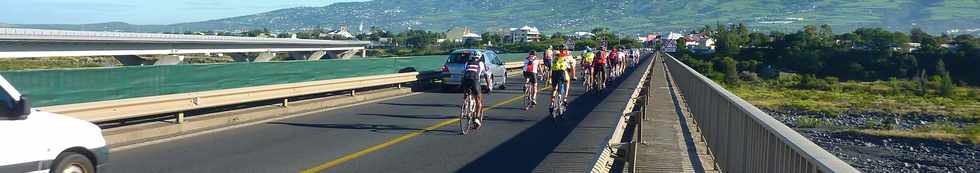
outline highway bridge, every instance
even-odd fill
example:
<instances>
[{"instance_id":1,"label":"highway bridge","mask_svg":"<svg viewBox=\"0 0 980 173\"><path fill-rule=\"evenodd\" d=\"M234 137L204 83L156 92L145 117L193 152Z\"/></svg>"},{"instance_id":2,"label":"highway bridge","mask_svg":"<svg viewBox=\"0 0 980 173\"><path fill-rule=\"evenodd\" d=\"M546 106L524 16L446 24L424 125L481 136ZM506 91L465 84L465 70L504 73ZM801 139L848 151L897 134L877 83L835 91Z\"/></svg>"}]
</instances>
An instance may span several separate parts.
<instances>
[{"instance_id":1,"label":"highway bridge","mask_svg":"<svg viewBox=\"0 0 980 173\"><path fill-rule=\"evenodd\" d=\"M758 109L667 54L647 52L641 62L600 93L585 93L579 81L573 83L567 116L557 123L548 118L546 91L537 96L540 105L530 110L521 110L523 103L521 78L511 74L506 89L496 90L487 97L487 120L484 127L472 134L460 135L456 126L461 93L435 90L431 82L439 77L437 72L408 72L175 94L50 106L39 109L67 115L99 124L112 149L110 160L99 172L859 172L852 167ZM363 49L363 42L247 38L16 29L0 29L0 58L59 56L127 56L153 54L170 55L194 53L219 53L314 51L346 51ZM507 68L519 68L521 63L507 63Z\"/></svg>"},{"instance_id":2,"label":"highway bridge","mask_svg":"<svg viewBox=\"0 0 980 173\"><path fill-rule=\"evenodd\" d=\"M270 93L256 93L260 88L243 88L241 92L221 91L225 95L250 95L258 98L238 101L234 98L212 99L194 93L128 100L58 106L42 108L99 123L105 127L104 134L113 148L110 159L101 172L859 172L800 135L666 54L652 53L620 79L612 82L608 89L598 94L584 92L579 81L574 83L566 118L556 123L549 119L546 105L528 111L520 110L523 104L521 79L515 76L509 77L507 89L496 90L487 97L487 124L474 134L460 135L456 126L460 93L428 89L418 81L426 80L421 73L396 74L316 82L299 85L265 86L261 90ZM176 121L169 116L131 125L106 125L120 119L131 119L166 112L181 112ZM164 108L168 105L190 108L160 110L154 113L141 113L140 109L111 113L121 106L141 104ZM289 101L307 93L276 92L278 88L298 88L313 87L289 91L318 91L335 93L302 101ZM242 109L229 108L232 103L195 107L211 100L226 100L257 103ZM193 117L182 117L184 113L206 108L210 110ZM543 91L538 98L538 103L548 104L547 97ZM180 96L174 104L160 101ZM356 88L379 87L388 89L360 90ZM193 103L181 106L178 102Z\"/></svg>"},{"instance_id":3,"label":"highway bridge","mask_svg":"<svg viewBox=\"0 0 980 173\"><path fill-rule=\"evenodd\" d=\"M133 33L111 32L75 31L8 28L0 28L0 58L47 57L78 56L113 56L125 65L169 65L181 63L185 54L227 54L237 61L265 62L275 57L277 53L288 53L291 59L302 60L318 60L325 57L330 58L349 58L359 53L363 56L367 41L291 39L196 35ZM146 55L162 55L151 61L147 60Z\"/></svg>"}]
</instances>

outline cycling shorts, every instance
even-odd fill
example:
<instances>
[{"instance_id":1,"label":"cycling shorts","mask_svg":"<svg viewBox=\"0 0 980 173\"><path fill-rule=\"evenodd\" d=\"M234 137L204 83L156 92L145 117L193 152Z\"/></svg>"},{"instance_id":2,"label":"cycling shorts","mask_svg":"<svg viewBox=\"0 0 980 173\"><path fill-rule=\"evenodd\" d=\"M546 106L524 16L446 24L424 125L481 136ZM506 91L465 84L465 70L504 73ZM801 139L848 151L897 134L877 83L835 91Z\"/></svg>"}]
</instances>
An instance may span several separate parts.
<instances>
[{"instance_id":1,"label":"cycling shorts","mask_svg":"<svg viewBox=\"0 0 980 173\"><path fill-rule=\"evenodd\" d=\"M537 82L537 75L536 73L526 72L526 70L523 74L526 79L528 79L531 84L536 84Z\"/></svg>"},{"instance_id":2,"label":"cycling shorts","mask_svg":"<svg viewBox=\"0 0 980 173\"><path fill-rule=\"evenodd\" d=\"M480 84L479 85L480 78L479 80L480 75L475 73L465 73L460 86L464 93L469 92L474 96L479 96L481 95Z\"/></svg>"},{"instance_id":3,"label":"cycling shorts","mask_svg":"<svg viewBox=\"0 0 980 173\"><path fill-rule=\"evenodd\" d=\"M567 74L564 72L566 71L552 71L551 78L552 85L560 83L564 83L567 79Z\"/></svg>"}]
</instances>

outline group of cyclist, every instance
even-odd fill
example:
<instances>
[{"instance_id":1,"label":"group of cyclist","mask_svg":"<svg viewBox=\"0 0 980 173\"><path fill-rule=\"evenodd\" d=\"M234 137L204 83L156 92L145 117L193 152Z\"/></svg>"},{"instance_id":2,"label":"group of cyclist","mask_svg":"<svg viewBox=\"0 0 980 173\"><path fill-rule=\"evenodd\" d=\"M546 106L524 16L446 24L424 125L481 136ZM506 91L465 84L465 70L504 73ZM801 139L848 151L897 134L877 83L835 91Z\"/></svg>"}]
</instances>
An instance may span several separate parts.
<instances>
[{"instance_id":1,"label":"group of cyclist","mask_svg":"<svg viewBox=\"0 0 980 173\"><path fill-rule=\"evenodd\" d=\"M572 56L570 49L560 44L557 49L551 46L540 55L542 61L538 61L539 56L537 51L530 51L524 61L523 73L526 93L529 101L529 106L523 109L527 110L536 105L537 86L539 82L552 87L550 101L563 105L567 104L567 98L571 81L578 80L579 76L576 72L576 67L581 67L581 76L588 90L599 91L605 88L606 83L616 79L622 75L628 66L635 66L638 62L640 54L639 49L629 49L622 47L615 47L611 49L603 46L600 51L587 46L578 56ZM488 86L492 86L491 79L482 57L477 55L469 59L466 64L461 88L476 100L476 116L473 120L476 129L482 125L483 104L479 81L482 77Z\"/></svg>"},{"instance_id":2,"label":"group of cyclist","mask_svg":"<svg viewBox=\"0 0 980 173\"><path fill-rule=\"evenodd\" d=\"M536 105L537 85L540 77L548 86L554 86L551 99L553 102L556 95L560 90L563 96L567 96L567 90L561 90L570 84L571 79L575 78L574 73L574 64L575 59L571 57L571 52L562 45L557 50L551 47L544 51L543 58L538 62L537 51L530 51L524 60L523 73L525 80L524 82L530 103L524 109L529 109L531 106Z\"/></svg>"},{"instance_id":3,"label":"group of cyclist","mask_svg":"<svg viewBox=\"0 0 980 173\"><path fill-rule=\"evenodd\" d=\"M611 49L603 46L600 51L589 47L584 48L582 52L575 56L571 56L570 50L562 44L556 49L551 46L545 50L543 55L540 55L542 61L538 62L539 54L535 51L529 52L527 57L524 61L524 72L525 84L528 96L531 103L523 109L527 110L536 105L536 99L538 78L543 78L545 85L552 87L551 97L551 102L560 101L564 104L566 100L555 100L553 99L561 93L562 98L567 98L570 82L574 80L578 80L580 73L587 90L599 89L604 88L607 82L622 76L627 67L631 67L636 65L640 56L640 49L631 49L623 47L615 47ZM582 72L576 74L576 68ZM541 72L549 72L544 74Z\"/></svg>"}]
</instances>

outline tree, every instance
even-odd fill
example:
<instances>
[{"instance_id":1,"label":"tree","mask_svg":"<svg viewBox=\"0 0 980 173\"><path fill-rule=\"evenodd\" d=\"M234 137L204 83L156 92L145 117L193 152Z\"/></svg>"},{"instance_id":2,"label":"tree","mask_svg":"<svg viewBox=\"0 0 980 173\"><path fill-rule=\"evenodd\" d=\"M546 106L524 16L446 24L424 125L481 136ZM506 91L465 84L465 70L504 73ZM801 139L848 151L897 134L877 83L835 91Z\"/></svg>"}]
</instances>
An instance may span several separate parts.
<instances>
[{"instance_id":1,"label":"tree","mask_svg":"<svg viewBox=\"0 0 980 173\"><path fill-rule=\"evenodd\" d=\"M767 47L770 43L769 36L763 33L756 32L752 32L754 33L749 34L749 39L748 44L750 48L756 48Z\"/></svg>"},{"instance_id":2,"label":"tree","mask_svg":"<svg viewBox=\"0 0 980 173\"><path fill-rule=\"evenodd\" d=\"M923 96L928 94L928 86L929 82L927 78L925 70L921 70L923 71L920 71L918 78L917 76L918 82L918 89L919 95L923 95Z\"/></svg>"},{"instance_id":3,"label":"tree","mask_svg":"<svg viewBox=\"0 0 980 173\"><path fill-rule=\"evenodd\" d=\"M482 43L484 44L489 43L498 44L503 44L503 36L495 32L486 32L482 34L481 35L482 39L483 39Z\"/></svg>"},{"instance_id":4,"label":"tree","mask_svg":"<svg viewBox=\"0 0 980 173\"><path fill-rule=\"evenodd\" d=\"M718 33L716 37L716 53L720 56L733 56L737 55L740 50L739 43L739 38L734 32L730 32L728 29L720 28ZM684 46L682 44L677 46Z\"/></svg>"},{"instance_id":5,"label":"tree","mask_svg":"<svg viewBox=\"0 0 980 173\"><path fill-rule=\"evenodd\" d=\"M946 97L951 97L955 95L954 91L955 89L955 85L953 84L953 80L948 72L942 74L939 89L938 87L938 92L941 96Z\"/></svg>"},{"instance_id":6,"label":"tree","mask_svg":"<svg viewBox=\"0 0 980 173\"><path fill-rule=\"evenodd\" d=\"M721 71L724 72L724 79L725 83L734 85L739 83L740 81L737 70L737 63L733 58L729 57L725 57L721 59L719 66L722 68Z\"/></svg>"},{"instance_id":7,"label":"tree","mask_svg":"<svg viewBox=\"0 0 980 173\"><path fill-rule=\"evenodd\" d=\"M556 32L551 35L550 39L555 40L563 40L563 36L564 37L561 32Z\"/></svg>"},{"instance_id":8,"label":"tree","mask_svg":"<svg viewBox=\"0 0 980 173\"><path fill-rule=\"evenodd\" d=\"M914 28L910 30L910 37L911 41L917 43L921 43L925 42L926 39L929 39L933 37L919 28Z\"/></svg>"},{"instance_id":9,"label":"tree","mask_svg":"<svg viewBox=\"0 0 980 173\"><path fill-rule=\"evenodd\" d=\"M946 66L943 60L942 59L938 59L936 63L936 73L939 74L945 74L949 72L946 70Z\"/></svg>"}]
</instances>

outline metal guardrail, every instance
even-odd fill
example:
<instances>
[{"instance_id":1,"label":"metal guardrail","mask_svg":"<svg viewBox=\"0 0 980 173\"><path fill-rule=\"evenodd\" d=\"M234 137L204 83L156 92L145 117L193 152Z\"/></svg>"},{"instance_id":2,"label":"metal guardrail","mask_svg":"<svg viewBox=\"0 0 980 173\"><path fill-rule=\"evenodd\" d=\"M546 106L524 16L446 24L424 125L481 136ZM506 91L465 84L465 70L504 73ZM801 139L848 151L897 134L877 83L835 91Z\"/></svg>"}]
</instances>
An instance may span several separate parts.
<instances>
[{"instance_id":1,"label":"metal guardrail","mask_svg":"<svg viewBox=\"0 0 980 173\"><path fill-rule=\"evenodd\" d=\"M277 99L320 93L344 91L362 88L398 84L416 81L419 73L414 72L410 73L403 73L327 80L251 87L187 93L126 99L43 107L38 109L61 114L92 122L101 122L134 118L151 115L156 115L170 113L178 113L178 123L183 120L181 112L185 111L259 101ZM285 105L289 100L284 100Z\"/></svg>"},{"instance_id":2,"label":"metal guardrail","mask_svg":"<svg viewBox=\"0 0 980 173\"><path fill-rule=\"evenodd\" d=\"M716 162L723 171L736 173L743 172L776 172L780 173L787 172L799 173L806 172L840 172L847 173L859 171L812 142L784 124L778 121L762 111L671 56L665 60L670 76L677 85L687 102L690 110Z\"/></svg>"},{"instance_id":3,"label":"metal guardrail","mask_svg":"<svg viewBox=\"0 0 980 173\"><path fill-rule=\"evenodd\" d=\"M404 73L315 81L250 87L176 94L94 102L42 107L37 109L61 114L92 122L102 122L134 118L171 113L178 113L178 122L183 121L180 112L221 106L276 99L319 93L333 92L380 86L414 82L418 81L422 78L429 78L438 76L438 72L412 72ZM523 62L508 62L503 66L507 69L517 69L523 67ZM289 101L284 99L284 103Z\"/></svg>"}]
</instances>

